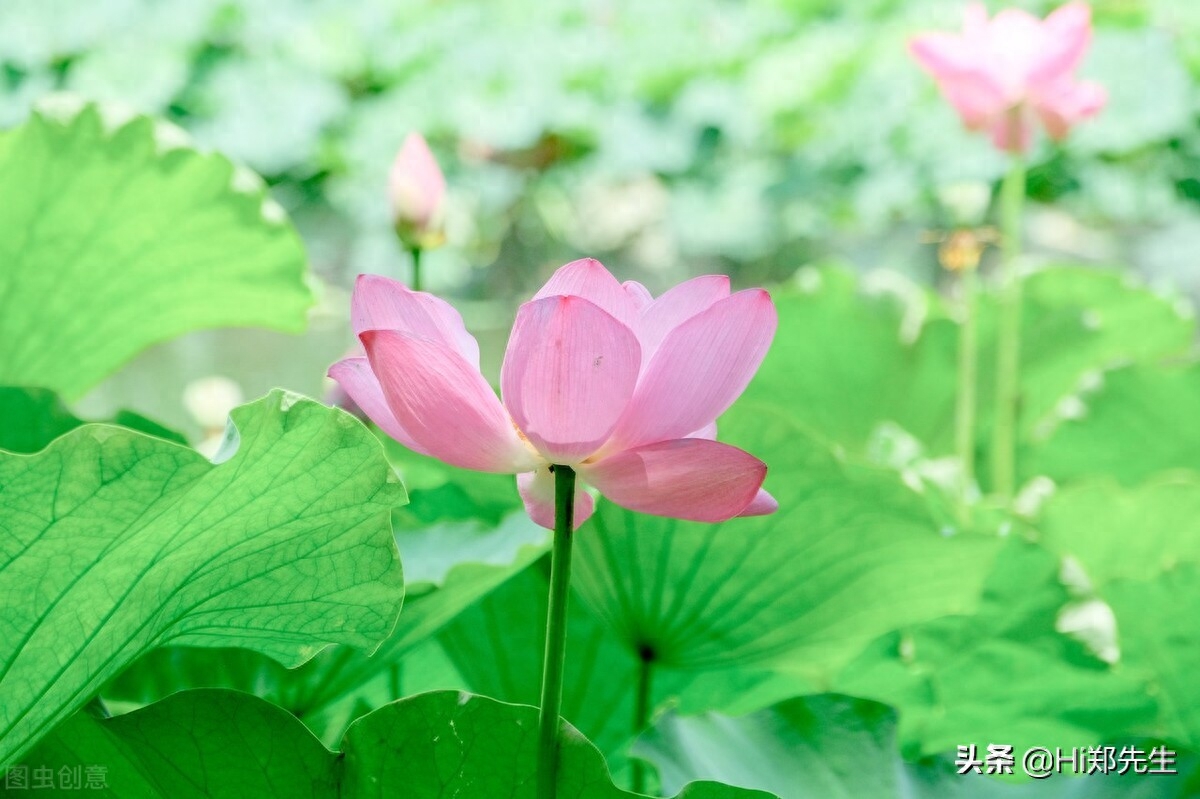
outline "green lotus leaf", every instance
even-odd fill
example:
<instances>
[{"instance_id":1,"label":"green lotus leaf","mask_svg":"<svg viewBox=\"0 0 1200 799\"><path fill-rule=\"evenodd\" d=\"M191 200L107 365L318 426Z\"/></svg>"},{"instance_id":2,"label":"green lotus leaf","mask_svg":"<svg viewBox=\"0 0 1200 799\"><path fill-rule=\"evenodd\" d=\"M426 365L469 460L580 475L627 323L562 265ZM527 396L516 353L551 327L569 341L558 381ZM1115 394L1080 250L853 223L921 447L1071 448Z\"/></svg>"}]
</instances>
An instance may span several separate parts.
<instances>
[{"instance_id":1,"label":"green lotus leaf","mask_svg":"<svg viewBox=\"0 0 1200 799\"><path fill-rule=\"evenodd\" d=\"M186 691L132 713L103 720L78 713L33 751L25 761L28 766L59 770L103 764L103 781L111 795L164 799L233 799L247 796L320 799L406 796L424 799L533 798L537 753L537 709L454 691L431 692L385 706L358 720L348 731L337 754L326 749L298 720L279 708L253 696L225 689ZM620 799L637 796L614 787L600 752L566 723L562 729L557 797L561 799ZM675 799L766 799L769 794L700 781L681 790Z\"/></svg>"},{"instance_id":2,"label":"green lotus leaf","mask_svg":"<svg viewBox=\"0 0 1200 799\"><path fill-rule=\"evenodd\" d=\"M250 647L294 667L332 642L374 649L392 629L403 597L403 578L389 523L391 510L405 498L375 439L357 420L343 412L278 391L233 412L231 433L215 464L184 446L108 425L83 425L60 437L36 455L0 454L0 597L6 610L0 625L0 763L10 763L136 657L161 644Z\"/></svg>"},{"instance_id":3,"label":"green lotus leaf","mask_svg":"<svg viewBox=\"0 0 1200 799\"><path fill-rule=\"evenodd\" d=\"M301 332L312 297L305 281L305 255L298 236L256 176L219 155L202 153L188 146L181 131L145 116L122 120L108 108L59 97L19 127L0 134L0 342L0 383L48 387L72 400L148 346L199 329L242 326Z\"/></svg>"}]
</instances>

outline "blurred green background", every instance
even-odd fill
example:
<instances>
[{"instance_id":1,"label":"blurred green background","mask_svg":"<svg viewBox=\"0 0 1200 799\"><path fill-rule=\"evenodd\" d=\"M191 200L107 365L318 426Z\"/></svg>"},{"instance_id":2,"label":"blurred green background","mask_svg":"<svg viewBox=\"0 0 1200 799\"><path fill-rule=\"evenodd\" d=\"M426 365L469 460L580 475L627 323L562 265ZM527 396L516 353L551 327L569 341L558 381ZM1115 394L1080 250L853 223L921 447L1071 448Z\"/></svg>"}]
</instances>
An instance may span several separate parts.
<instances>
[{"instance_id":1,"label":"blurred green background","mask_svg":"<svg viewBox=\"0 0 1200 799\"><path fill-rule=\"evenodd\" d=\"M561 264L583 254L599 257L621 279L639 278L655 291L690 275L725 271L741 285L778 283L809 263L842 261L862 270L895 269L924 284L942 280L933 247L921 240L923 231L945 229L955 221L941 198L965 181L985 200L1005 166L984 138L969 135L904 50L907 37L923 28L958 28L963 4L957 0L766 0L758 2L651 0L518 0L457 2L293 0L4 0L0 5L0 127L18 124L45 94L64 90L172 119L202 146L218 149L263 174L304 235L321 299L304 340L260 331L228 330L194 334L146 352L83 400L82 413L98 415L128 405L199 436L202 426L181 402L186 387L200 377L226 375L250 398L278 385L320 397L325 390L324 369L350 346L347 292L359 271L407 278L409 262L392 235L384 186L391 159L408 131L424 132L443 165L449 185L448 246L426 256L426 286L456 302L496 366L516 304ZM1196 80L1200 73L1200 4L1191 0L1106 0L1094 3L1097 31L1082 74L1107 86L1110 104L1099 118L1081 125L1063 147L1041 143L1032 156L1027 243L1033 256L1129 267L1151 281L1200 295L1200 145ZM1043 14L1052 3L1012 3Z\"/></svg>"}]
</instances>

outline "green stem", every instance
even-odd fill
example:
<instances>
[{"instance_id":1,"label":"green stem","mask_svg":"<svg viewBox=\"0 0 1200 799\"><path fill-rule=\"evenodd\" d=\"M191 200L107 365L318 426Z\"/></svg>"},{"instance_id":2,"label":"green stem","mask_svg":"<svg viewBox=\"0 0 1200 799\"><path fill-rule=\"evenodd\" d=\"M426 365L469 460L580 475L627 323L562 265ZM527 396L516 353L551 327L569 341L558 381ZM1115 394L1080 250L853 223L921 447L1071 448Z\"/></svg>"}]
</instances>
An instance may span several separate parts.
<instances>
[{"instance_id":1,"label":"green stem","mask_svg":"<svg viewBox=\"0 0 1200 799\"><path fill-rule=\"evenodd\" d=\"M411 287L413 291L422 291L421 270L421 263L422 249L419 247L413 247L411 251L413 266L412 283Z\"/></svg>"},{"instance_id":2,"label":"green stem","mask_svg":"<svg viewBox=\"0 0 1200 799\"><path fill-rule=\"evenodd\" d=\"M655 655L653 649L644 645L639 650L637 682L633 727L634 736L640 735L648 727L651 704L651 694L653 674L653 663ZM631 761L631 790L635 793L644 793L646 780L645 763L634 757Z\"/></svg>"},{"instance_id":3,"label":"green stem","mask_svg":"<svg viewBox=\"0 0 1200 799\"><path fill-rule=\"evenodd\" d=\"M537 790L538 799L553 799L556 795L556 779L559 738L559 721L563 682L574 510L575 472L570 467L558 465L551 468L555 476L555 522L551 566L550 587L539 723L539 736Z\"/></svg>"},{"instance_id":4,"label":"green stem","mask_svg":"<svg viewBox=\"0 0 1200 799\"><path fill-rule=\"evenodd\" d=\"M1015 481L1015 458L1014 454L1019 385L1021 301L1021 282L1017 272L1021 241L1021 217L1026 185L1025 167L1020 155L1014 155L1011 168L1002 185L1000 201L1003 266L996 381L996 399L992 459L993 485L996 493L1006 500L1011 499Z\"/></svg>"},{"instance_id":5,"label":"green stem","mask_svg":"<svg viewBox=\"0 0 1200 799\"><path fill-rule=\"evenodd\" d=\"M961 270L962 317L959 329L958 354L958 377L955 432L956 450L962 470L962 483L959 495L959 520L964 524L968 521L970 495L974 479L976 392L978 359L976 305L976 270L974 265L968 265Z\"/></svg>"}]
</instances>

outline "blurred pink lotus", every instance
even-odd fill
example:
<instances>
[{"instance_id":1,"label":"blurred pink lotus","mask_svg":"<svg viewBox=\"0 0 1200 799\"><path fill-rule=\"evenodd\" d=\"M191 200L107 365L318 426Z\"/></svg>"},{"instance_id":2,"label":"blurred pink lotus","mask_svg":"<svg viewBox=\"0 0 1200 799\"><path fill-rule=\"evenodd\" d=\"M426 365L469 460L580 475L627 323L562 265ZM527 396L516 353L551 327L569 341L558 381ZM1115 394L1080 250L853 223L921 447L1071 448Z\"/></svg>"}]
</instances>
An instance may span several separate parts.
<instances>
[{"instance_id":1,"label":"blurred pink lotus","mask_svg":"<svg viewBox=\"0 0 1200 799\"><path fill-rule=\"evenodd\" d=\"M1091 8L1083 2L1073 2L1055 10L1043 21L1020 9L1005 9L989 20L983 4L975 3L967 7L962 35L926 33L912 39L909 50L922 67L936 79L943 94L953 104L969 130L988 130L996 146L1010 152L1024 152L1031 142L1033 122L1039 118L1052 138L1063 139L1075 123L1098 112L1106 102L1106 92L1099 84L1076 81L1073 75L1091 39Z\"/></svg>"},{"instance_id":2,"label":"blurred pink lotus","mask_svg":"<svg viewBox=\"0 0 1200 799\"><path fill-rule=\"evenodd\" d=\"M394 225L403 243L410 248L428 249L440 245L444 240L442 228L442 207L446 187L444 177L424 138L418 133L410 133L394 160L389 176L389 194Z\"/></svg>"},{"instance_id":3,"label":"blurred pink lotus","mask_svg":"<svg viewBox=\"0 0 1200 799\"><path fill-rule=\"evenodd\" d=\"M360 275L352 301L352 324L368 354L334 363L329 373L384 432L411 449L465 469L517 474L517 488L533 521L553 528L554 481L551 465L566 465L617 505L645 513L709 522L774 512L778 504L761 488L767 465L740 449L715 441L715 420L741 394L766 354L776 329L776 312L767 291L756 289L730 294L728 277L707 275L682 283L655 300L638 282L619 283L599 262L588 258L564 265L517 315L501 371L503 405L479 370L479 347L452 306L436 297L380 276ZM593 512L592 496L577 489L575 509L576 527Z\"/></svg>"}]
</instances>

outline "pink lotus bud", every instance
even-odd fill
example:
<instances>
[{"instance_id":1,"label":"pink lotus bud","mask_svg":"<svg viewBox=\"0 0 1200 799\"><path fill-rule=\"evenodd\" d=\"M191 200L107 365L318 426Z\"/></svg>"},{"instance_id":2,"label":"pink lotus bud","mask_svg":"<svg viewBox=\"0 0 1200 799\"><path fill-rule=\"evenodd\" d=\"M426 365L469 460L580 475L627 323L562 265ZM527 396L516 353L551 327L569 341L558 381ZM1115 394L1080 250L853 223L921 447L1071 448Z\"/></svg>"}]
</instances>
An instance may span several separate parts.
<instances>
[{"instance_id":1,"label":"pink lotus bud","mask_svg":"<svg viewBox=\"0 0 1200 799\"><path fill-rule=\"evenodd\" d=\"M1098 112L1106 102L1106 92L1099 84L1075 81L1074 73L1091 39L1091 8L1083 2L1072 2L1055 10L1043 21L1020 9L1005 9L989 20L984 6L977 2L967 8L962 34L926 33L911 39L909 50L919 64L935 78L943 94L957 110L968 130L987 130L998 148L1011 152L1024 152L1030 144L1034 123L1039 120L1053 139L1063 139L1075 123Z\"/></svg>"},{"instance_id":2,"label":"pink lotus bud","mask_svg":"<svg viewBox=\"0 0 1200 799\"><path fill-rule=\"evenodd\" d=\"M389 177L389 192L393 221L398 235L406 247L428 249L438 246L445 241L442 226L443 203L445 192L445 179L424 138L419 133L411 133L406 139L392 166Z\"/></svg>"}]
</instances>

